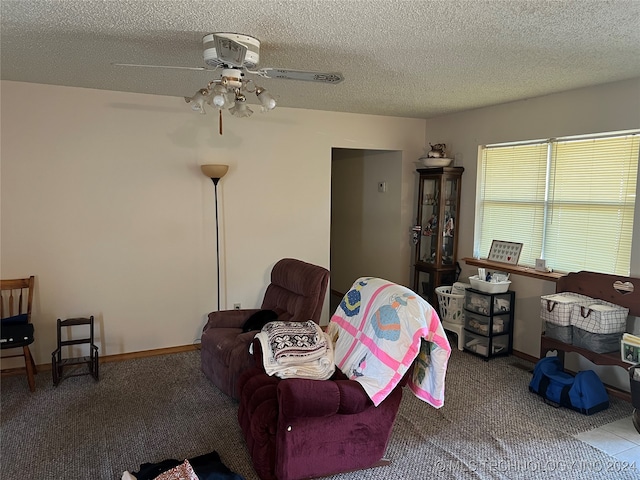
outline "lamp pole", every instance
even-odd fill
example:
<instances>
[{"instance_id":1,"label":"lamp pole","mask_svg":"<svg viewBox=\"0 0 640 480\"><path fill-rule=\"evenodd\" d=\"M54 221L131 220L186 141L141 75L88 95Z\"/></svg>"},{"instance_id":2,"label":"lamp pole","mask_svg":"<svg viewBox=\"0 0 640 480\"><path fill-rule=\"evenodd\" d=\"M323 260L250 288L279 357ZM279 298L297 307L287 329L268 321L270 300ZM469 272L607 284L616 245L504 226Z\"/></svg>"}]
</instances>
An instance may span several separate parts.
<instances>
[{"instance_id":1,"label":"lamp pole","mask_svg":"<svg viewBox=\"0 0 640 480\"><path fill-rule=\"evenodd\" d=\"M213 182L214 186L215 206L215 219L216 241L216 245L217 287L217 310L220 311L220 259L219 236L219 227L218 204L218 192L217 188L220 178L210 178Z\"/></svg>"},{"instance_id":2,"label":"lamp pole","mask_svg":"<svg viewBox=\"0 0 640 480\"><path fill-rule=\"evenodd\" d=\"M217 303L218 311L220 311L221 302L220 301L220 258L219 225L218 202L218 182L227 172L229 167L226 165L202 165L201 169L204 174L211 179L214 185L215 209L215 219L216 241L216 257L217 279Z\"/></svg>"}]
</instances>

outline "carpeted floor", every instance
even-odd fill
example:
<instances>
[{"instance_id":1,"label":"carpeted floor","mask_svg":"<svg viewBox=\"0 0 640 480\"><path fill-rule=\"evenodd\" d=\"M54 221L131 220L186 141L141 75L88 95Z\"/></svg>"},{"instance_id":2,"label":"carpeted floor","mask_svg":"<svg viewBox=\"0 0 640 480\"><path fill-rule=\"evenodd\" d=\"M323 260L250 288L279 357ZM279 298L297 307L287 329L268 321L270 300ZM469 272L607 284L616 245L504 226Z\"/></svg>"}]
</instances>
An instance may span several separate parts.
<instances>
[{"instance_id":1,"label":"carpeted floor","mask_svg":"<svg viewBox=\"0 0 640 480\"><path fill-rule=\"evenodd\" d=\"M119 479L125 470L136 471L143 462L155 462L170 458L183 459L216 450L229 468L251 480L256 478L236 420L237 404L213 387L199 370L199 351L102 364L99 383L87 376L66 379L57 388L53 387L49 371L37 374L37 392L30 394L24 377L3 377L0 391L1 459L0 478L23 478L32 480L87 479ZM442 478L513 479L628 479L640 479L640 470L629 468L593 447L576 439L574 435L631 415L632 405L613 398L609 410L590 416L548 406L528 391L531 364L513 357L496 358L488 361L454 350L448 368L445 406L437 410L418 400L406 389L387 453L392 465L330 477L336 480L365 479L369 480Z\"/></svg>"}]
</instances>

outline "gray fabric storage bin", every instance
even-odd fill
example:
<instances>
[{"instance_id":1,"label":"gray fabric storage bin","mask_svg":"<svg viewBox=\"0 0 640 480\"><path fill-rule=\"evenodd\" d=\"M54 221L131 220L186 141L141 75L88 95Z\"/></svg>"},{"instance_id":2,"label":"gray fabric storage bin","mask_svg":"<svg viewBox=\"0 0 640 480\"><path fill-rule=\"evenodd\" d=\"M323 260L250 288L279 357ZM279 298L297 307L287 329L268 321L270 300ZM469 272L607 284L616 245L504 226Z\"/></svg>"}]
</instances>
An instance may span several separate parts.
<instances>
[{"instance_id":1,"label":"gray fabric storage bin","mask_svg":"<svg viewBox=\"0 0 640 480\"><path fill-rule=\"evenodd\" d=\"M621 341L623 333L602 334L592 333L575 326L573 328L573 345L598 353L605 353L618 352L620 349Z\"/></svg>"},{"instance_id":2,"label":"gray fabric storage bin","mask_svg":"<svg viewBox=\"0 0 640 480\"><path fill-rule=\"evenodd\" d=\"M545 334L546 336L563 342L568 344L572 344L573 340L573 326L569 325L565 326L558 325L547 321L545 324Z\"/></svg>"}]
</instances>

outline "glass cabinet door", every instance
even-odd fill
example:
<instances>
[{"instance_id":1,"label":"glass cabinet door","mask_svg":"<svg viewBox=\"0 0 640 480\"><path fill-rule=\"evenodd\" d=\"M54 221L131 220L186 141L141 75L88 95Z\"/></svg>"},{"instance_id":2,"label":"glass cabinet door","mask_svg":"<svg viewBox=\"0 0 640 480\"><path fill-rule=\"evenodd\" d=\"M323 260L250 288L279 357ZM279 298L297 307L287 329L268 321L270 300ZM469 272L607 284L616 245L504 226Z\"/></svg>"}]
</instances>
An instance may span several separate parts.
<instances>
[{"instance_id":1,"label":"glass cabinet door","mask_svg":"<svg viewBox=\"0 0 640 480\"><path fill-rule=\"evenodd\" d=\"M455 255L456 249L456 218L458 210L459 186L459 178L445 178L444 183L444 219L442 231L442 255L441 259L442 265L453 265L456 261Z\"/></svg>"},{"instance_id":2,"label":"glass cabinet door","mask_svg":"<svg viewBox=\"0 0 640 480\"><path fill-rule=\"evenodd\" d=\"M438 237L440 233L438 217L440 213L440 183L437 179L425 178L422 185L422 210L420 222L422 228L419 245L419 256L418 260L426 263L433 264L438 263L437 255L438 253Z\"/></svg>"},{"instance_id":3,"label":"glass cabinet door","mask_svg":"<svg viewBox=\"0 0 640 480\"><path fill-rule=\"evenodd\" d=\"M416 260L425 264L437 266L450 266L456 264L456 233L460 177L442 175L437 177L422 177L421 182L421 199L419 224L421 228Z\"/></svg>"}]
</instances>

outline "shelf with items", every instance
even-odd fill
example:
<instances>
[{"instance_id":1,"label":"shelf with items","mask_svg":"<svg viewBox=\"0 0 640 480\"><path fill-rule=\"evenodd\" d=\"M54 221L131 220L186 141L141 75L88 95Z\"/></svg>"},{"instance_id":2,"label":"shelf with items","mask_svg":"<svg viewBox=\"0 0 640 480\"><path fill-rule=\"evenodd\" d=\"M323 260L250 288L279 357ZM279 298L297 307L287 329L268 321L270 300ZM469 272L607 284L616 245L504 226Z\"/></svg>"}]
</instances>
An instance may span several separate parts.
<instances>
[{"instance_id":1,"label":"shelf with items","mask_svg":"<svg viewBox=\"0 0 640 480\"><path fill-rule=\"evenodd\" d=\"M468 351L487 359L495 356L510 354L512 350L513 324L515 304L515 292L511 291L500 293L491 293L483 292L468 287L465 292L464 311L465 322L464 331L464 350Z\"/></svg>"},{"instance_id":2,"label":"shelf with items","mask_svg":"<svg viewBox=\"0 0 640 480\"><path fill-rule=\"evenodd\" d=\"M461 186L462 167L418 168L419 177L417 214L414 235L415 254L414 261L414 290L422 295L433 305L438 305L434 288L447 284L451 285L455 280L458 267L456 258L457 244L456 228L458 223Z\"/></svg>"},{"instance_id":3,"label":"shelf with items","mask_svg":"<svg viewBox=\"0 0 640 480\"><path fill-rule=\"evenodd\" d=\"M512 265L481 259L467 257L462 259L467 265L487 268L487 270L497 270L513 274L554 282L557 282L567 274L558 272L541 272L532 267L529 267L517 265Z\"/></svg>"}]
</instances>

